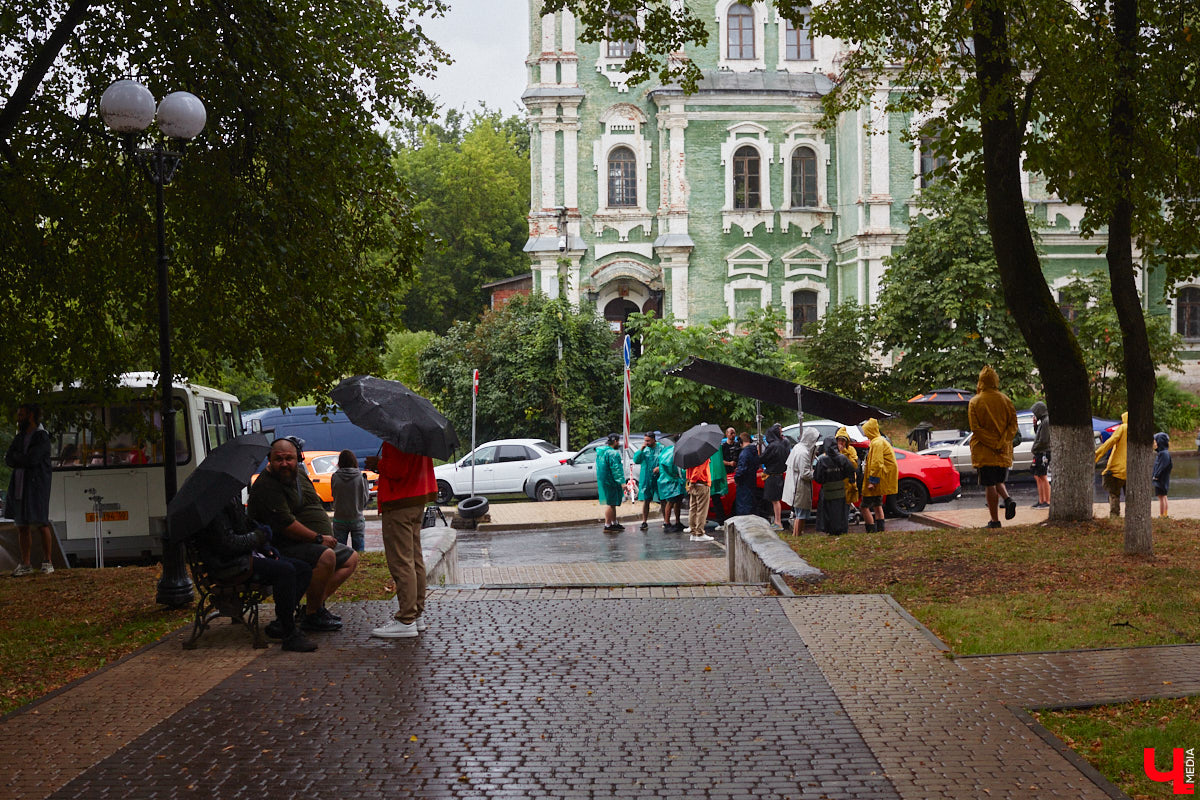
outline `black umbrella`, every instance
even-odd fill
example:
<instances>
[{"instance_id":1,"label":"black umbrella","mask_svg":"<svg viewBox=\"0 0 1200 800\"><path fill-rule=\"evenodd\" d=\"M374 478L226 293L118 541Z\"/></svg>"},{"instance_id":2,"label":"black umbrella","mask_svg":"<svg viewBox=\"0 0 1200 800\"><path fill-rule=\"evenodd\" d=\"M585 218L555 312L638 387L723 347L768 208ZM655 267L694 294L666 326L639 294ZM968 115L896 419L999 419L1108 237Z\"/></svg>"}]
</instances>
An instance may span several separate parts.
<instances>
[{"instance_id":1,"label":"black umbrella","mask_svg":"<svg viewBox=\"0 0 1200 800\"><path fill-rule=\"evenodd\" d=\"M687 468L699 466L711 457L719 448L724 435L719 425L704 423L700 423L683 433L676 442L673 457L675 465Z\"/></svg>"},{"instance_id":2,"label":"black umbrella","mask_svg":"<svg viewBox=\"0 0 1200 800\"><path fill-rule=\"evenodd\" d=\"M251 477L270 450L270 444L263 433L252 433L239 436L224 443L209 453L185 481L168 506L170 539L177 542L185 540L207 525L249 482Z\"/></svg>"},{"instance_id":3,"label":"black umbrella","mask_svg":"<svg viewBox=\"0 0 1200 800\"><path fill-rule=\"evenodd\" d=\"M331 392L331 396L354 424L387 441L402 451L447 460L459 446L459 440L449 420L434 408L430 401L413 392L401 383L365 375L358 375L344 380Z\"/></svg>"}]
</instances>

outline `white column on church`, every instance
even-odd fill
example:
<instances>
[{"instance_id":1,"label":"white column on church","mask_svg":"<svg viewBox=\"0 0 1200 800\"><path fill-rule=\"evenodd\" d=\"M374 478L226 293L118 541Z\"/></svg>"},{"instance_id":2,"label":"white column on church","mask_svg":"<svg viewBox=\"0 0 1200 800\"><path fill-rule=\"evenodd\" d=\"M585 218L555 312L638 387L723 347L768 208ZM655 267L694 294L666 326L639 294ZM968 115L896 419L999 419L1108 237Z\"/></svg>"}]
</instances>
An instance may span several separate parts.
<instances>
[{"instance_id":1,"label":"white column on church","mask_svg":"<svg viewBox=\"0 0 1200 800\"><path fill-rule=\"evenodd\" d=\"M539 123L541 162L541 205L543 210L553 209L556 205L556 190L557 178L556 171L557 159L556 132L559 126L554 121L554 108L542 107L543 118Z\"/></svg>"}]
</instances>

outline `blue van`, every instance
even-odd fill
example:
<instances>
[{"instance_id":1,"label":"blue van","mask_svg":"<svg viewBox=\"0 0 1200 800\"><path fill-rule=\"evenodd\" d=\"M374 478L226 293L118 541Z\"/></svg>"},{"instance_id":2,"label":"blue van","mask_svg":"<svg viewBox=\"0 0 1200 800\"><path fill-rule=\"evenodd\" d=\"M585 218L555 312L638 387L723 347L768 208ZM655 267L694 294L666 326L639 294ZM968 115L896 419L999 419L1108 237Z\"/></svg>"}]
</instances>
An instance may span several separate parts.
<instances>
[{"instance_id":1,"label":"blue van","mask_svg":"<svg viewBox=\"0 0 1200 800\"><path fill-rule=\"evenodd\" d=\"M287 409L271 408L252 411L242 413L243 430L247 433L260 431L266 434L269 440L289 436L295 436L304 440L305 449L311 451L321 450L336 451L348 449L354 452L359 461L360 468L365 466L365 459L378 453L383 442L380 438L351 423L343 413L332 411L322 418L315 405L291 407Z\"/></svg>"}]
</instances>

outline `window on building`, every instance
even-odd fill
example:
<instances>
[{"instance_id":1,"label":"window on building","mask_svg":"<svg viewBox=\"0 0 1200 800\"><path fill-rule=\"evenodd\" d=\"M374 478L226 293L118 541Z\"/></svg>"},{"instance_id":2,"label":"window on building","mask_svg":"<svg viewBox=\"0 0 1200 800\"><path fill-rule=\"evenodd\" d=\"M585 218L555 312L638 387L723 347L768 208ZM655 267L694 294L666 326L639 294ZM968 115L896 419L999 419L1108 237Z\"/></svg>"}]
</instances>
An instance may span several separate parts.
<instances>
[{"instance_id":1,"label":"window on building","mask_svg":"<svg viewBox=\"0 0 1200 800\"><path fill-rule=\"evenodd\" d=\"M756 288L752 289L734 289L734 313L735 319L739 322L745 321L749 316L751 312L761 308L762 290Z\"/></svg>"},{"instance_id":2,"label":"window on building","mask_svg":"<svg viewBox=\"0 0 1200 800\"><path fill-rule=\"evenodd\" d=\"M817 320L817 292L810 290L797 290L792 293L792 335L797 337L802 336L804 326Z\"/></svg>"},{"instance_id":3,"label":"window on building","mask_svg":"<svg viewBox=\"0 0 1200 800\"><path fill-rule=\"evenodd\" d=\"M735 209L761 209L761 184L760 159L758 151L754 147L746 145L734 152L733 163L733 204Z\"/></svg>"},{"instance_id":4,"label":"window on building","mask_svg":"<svg viewBox=\"0 0 1200 800\"><path fill-rule=\"evenodd\" d=\"M730 7L727 17L727 58L731 60L754 60L756 56L755 49L755 18L754 11L749 7L736 2Z\"/></svg>"},{"instance_id":5,"label":"window on building","mask_svg":"<svg viewBox=\"0 0 1200 800\"><path fill-rule=\"evenodd\" d=\"M624 59L632 55L636 48L636 41L615 40L609 36L606 46L607 57L611 59ZM631 19L633 15L621 15L626 19ZM611 35L611 25L609 31Z\"/></svg>"},{"instance_id":6,"label":"window on building","mask_svg":"<svg viewBox=\"0 0 1200 800\"><path fill-rule=\"evenodd\" d=\"M936 172L947 165L948 161L946 156L935 152L936 138L934 134L924 134L919 138L920 154L920 169L921 187L926 188L938 180L939 176Z\"/></svg>"},{"instance_id":7,"label":"window on building","mask_svg":"<svg viewBox=\"0 0 1200 800\"><path fill-rule=\"evenodd\" d=\"M791 206L811 208L818 206L817 175L817 159L816 154L810 147L798 147L793 151L791 159Z\"/></svg>"},{"instance_id":8,"label":"window on building","mask_svg":"<svg viewBox=\"0 0 1200 800\"><path fill-rule=\"evenodd\" d=\"M634 207L638 206L637 189L636 161L633 151L626 147L617 147L610 153L608 161L608 207Z\"/></svg>"},{"instance_id":9,"label":"window on building","mask_svg":"<svg viewBox=\"0 0 1200 800\"><path fill-rule=\"evenodd\" d=\"M801 10L803 15L800 23L796 24L789 20L785 20L785 59L789 61L806 61L813 60L813 49L809 29L810 9L806 7Z\"/></svg>"},{"instance_id":10,"label":"window on building","mask_svg":"<svg viewBox=\"0 0 1200 800\"><path fill-rule=\"evenodd\" d=\"M1192 287L1186 287L1180 291L1177 297L1177 333L1181 336L1188 339L1195 339L1200 338L1200 288Z\"/></svg>"},{"instance_id":11,"label":"window on building","mask_svg":"<svg viewBox=\"0 0 1200 800\"><path fill-rule=\"evenodd\" d=\"M1060 310L1067 322L1073 326L1078 312L1070 298L1065 293L1060 291L1058 295L1058 305Z\"/></svg>"}]
</instances>

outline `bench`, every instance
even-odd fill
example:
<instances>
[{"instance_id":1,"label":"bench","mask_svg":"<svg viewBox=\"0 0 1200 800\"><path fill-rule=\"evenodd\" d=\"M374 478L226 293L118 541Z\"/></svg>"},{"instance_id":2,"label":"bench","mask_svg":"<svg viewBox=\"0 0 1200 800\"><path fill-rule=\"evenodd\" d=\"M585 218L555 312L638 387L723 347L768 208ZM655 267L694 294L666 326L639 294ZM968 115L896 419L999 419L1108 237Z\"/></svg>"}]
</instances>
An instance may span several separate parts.
<instances>
[{"instance_id":1,"label":"bench","mask_svg":"<svg viewBox=\"0 0 1200 800\"><path fill-rule=\"evenodd\" d=\"M183 644L183 648L189 650L196 648L198 639L218 617L229 617L233 624L244 624L251 630L254 648L266 648L268 643L259 623L259 604L271 598L272 585L253 582L249 571L233 581L224 581L213 578L201 558L193 541L189 540L186 547L187 559L198 598L191 637Z\"/></svg>"}]
</instances>

